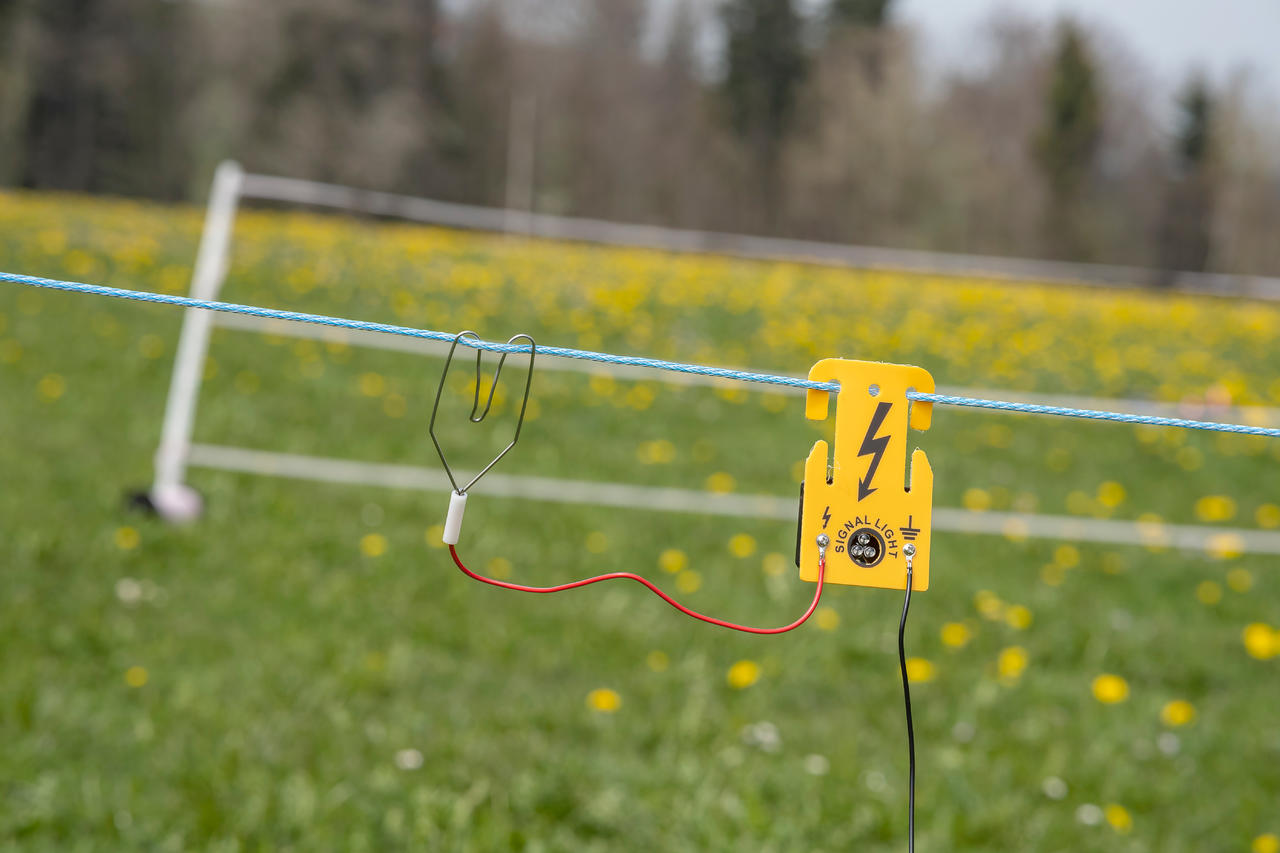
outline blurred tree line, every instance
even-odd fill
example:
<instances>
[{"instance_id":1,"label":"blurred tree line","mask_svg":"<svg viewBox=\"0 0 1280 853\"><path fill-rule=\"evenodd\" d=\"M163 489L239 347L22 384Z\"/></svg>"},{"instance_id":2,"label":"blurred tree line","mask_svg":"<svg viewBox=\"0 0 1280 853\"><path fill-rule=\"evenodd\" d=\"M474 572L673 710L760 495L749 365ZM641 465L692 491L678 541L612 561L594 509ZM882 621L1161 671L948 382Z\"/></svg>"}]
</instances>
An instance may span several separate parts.
<instances>
[{"instance_id":1,"label":"blurred tree line","mask_svg":"<svg viewBox=\"0 0 1280 853\"><path fill-rule=\"evenodd\" d=\"M13 186L184 199L202 198L214 162L232 156L256 171L474 203L638 222L887 246L1139 265L1173 269L1280 274L1280 130L1250 103L1243 83L1215 89L1202 77L1191 77L1172 106L1114 38L1065 21L1049 28L1007 15L990 21L973 64L940 77L927 75L913 34L893 22L891 0L835 0L802 14L796 0L668 0L660 27L647 0L473 0L452 13L424 0L0 0L0 183Z\"/></svg>"}]
</instances>

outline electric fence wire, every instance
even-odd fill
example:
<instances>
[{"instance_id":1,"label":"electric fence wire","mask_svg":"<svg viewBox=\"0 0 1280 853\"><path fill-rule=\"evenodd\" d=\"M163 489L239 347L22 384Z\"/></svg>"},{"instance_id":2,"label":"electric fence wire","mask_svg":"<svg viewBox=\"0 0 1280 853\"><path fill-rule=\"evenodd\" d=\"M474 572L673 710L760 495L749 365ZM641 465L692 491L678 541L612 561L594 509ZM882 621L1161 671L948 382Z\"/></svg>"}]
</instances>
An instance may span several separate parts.
<instances>
[{"instance_id":1,"label":"electric fence wire","mask_svg":"<svg viewBox=\"0 0 1280 853\"><path fill-rule=\"evenodd\" d=\"M0 281L41 288L265 318L448 342L454 341L455 334L438 331L216 301L0 272ZM975 398L908 390L906 397L912 401L1029 414L1036 414L1280 438L1280 428L1236 424ZM839 393L840 385L834 382L819 382L797 377L560 347L539 345L537 351L542 355L716 377L729 380ZM529 353L530 345L503 343L466 338L460 344L474 349L499 353Z\"/></svg>"}]
</instances>

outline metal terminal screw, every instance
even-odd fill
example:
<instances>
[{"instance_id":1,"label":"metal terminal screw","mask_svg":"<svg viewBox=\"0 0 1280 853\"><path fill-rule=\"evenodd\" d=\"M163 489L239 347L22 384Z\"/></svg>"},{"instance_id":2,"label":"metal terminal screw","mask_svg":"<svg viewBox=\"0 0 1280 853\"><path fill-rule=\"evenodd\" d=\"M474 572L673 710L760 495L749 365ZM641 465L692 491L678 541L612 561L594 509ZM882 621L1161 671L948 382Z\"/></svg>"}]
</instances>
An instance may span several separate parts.
<instances>
[{"instance_id":1,"label":"metal terminal screw","mask_svg":"<svg viewBox=\"0 0 1280 853\"><path fill-rule=\"evenodd\" d=\"M913 557L916 553L916 547L912 543L908 543L904 546L903 551L904 555L909 558Z\"/></svg>"},{"instance_id":2,"label":"metal terminal screw","mask_svg":"<svg viewBox=\"0 0 1280 853\"><path fill-rule=\"evenodd\" d=\"M830 540L827 534L823 533L818 535L816 539L816 543L821 550L824 550L829 546Z\"/></svg>"}]
</instances>

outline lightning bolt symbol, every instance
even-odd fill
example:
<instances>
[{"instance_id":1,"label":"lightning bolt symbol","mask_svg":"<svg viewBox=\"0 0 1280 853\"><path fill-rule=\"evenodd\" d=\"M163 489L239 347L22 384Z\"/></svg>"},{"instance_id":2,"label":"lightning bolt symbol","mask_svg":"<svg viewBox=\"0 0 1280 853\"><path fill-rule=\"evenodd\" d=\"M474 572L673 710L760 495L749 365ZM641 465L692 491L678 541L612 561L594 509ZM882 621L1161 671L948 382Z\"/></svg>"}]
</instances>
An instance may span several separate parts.
<instances>
[{"instance_id":1,"label":"lightning bolt symbol","mask_svg":"<svg viewBox=\"0 0 1280 853\"><path fill-rule=\"evenodd\" d=\"M823 526L824 531L827 527L831 517L830 508L829 506L824 509L824 512L822 517L824 522Z\"/></svg>"},{"instance_id":2,"label":"lightning bolt symbol","mask_svg":"<svg viewBox=\"0 0 1280 853\"><path fill-rule=\"evenodd\" d=\"M876 435L893 404L886 402L879 402L873 416L870 425L859 450L858 457L868 456L872 457L865 477L859 480L858 487L858 501L863 500L875 491L871 486L876 472L890 440L889 436L876 437Z\"/></svg>"}]
</instances>

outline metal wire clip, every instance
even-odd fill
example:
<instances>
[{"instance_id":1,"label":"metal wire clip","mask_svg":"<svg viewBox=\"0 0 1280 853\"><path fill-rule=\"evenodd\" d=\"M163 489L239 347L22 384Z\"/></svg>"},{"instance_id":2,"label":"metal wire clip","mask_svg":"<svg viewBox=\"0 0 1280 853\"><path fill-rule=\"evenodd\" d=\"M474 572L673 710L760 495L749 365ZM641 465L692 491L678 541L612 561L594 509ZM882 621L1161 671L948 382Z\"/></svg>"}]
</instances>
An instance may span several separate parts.
<instances>
[{"instance_id":1,"label":"metal wire clip","mask_svg":"<svg viewBox=\"0 0 1280 853\"><path fill-rule=\"evenodd\" d=\"M514 447L520 436L529 400L536 350L536 344L531 336L522 333L512 337L506 342L510 345L521 339L529 341L529 362L522 402L512 441L463 487L459 486L441 445L435 433L435 426L440 402L454 353L460 341L466 336L478 342L482 341L474 331L459 332L454 338L441 374L429 425L429 434L456 495L465 496L470 489ZM482 371L482 350L476 349L476 376L473 405L469 418L471 423L482 423L489 413L505 361L511 351L503 351L495 370L483 411L479 411L480 386Z\"/></svg>"}]
</instances>

